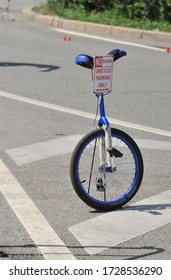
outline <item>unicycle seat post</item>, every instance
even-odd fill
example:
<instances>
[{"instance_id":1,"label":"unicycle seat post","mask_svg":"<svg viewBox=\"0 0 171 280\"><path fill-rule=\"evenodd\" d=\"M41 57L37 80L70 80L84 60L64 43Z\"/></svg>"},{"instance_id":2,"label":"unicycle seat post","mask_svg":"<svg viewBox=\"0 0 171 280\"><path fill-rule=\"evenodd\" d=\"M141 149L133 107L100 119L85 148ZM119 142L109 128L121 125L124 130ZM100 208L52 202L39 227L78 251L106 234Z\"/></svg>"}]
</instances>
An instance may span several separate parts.
<instances>
[{"instance_id":1,"label":"unicycle seat post","mask_svg":"<svg viewBox=\"0 0 171 280\"><path fill-rule=\"evenodd\" d=\"M98 97L99 99L99 110L100 116L98 124L98 126L104 128L102 129L107 130L108 126L109 128L109 123L106 117L105 112L104 97L103 93L102 95L101 93Z\"/></svg>"}]
</instances>

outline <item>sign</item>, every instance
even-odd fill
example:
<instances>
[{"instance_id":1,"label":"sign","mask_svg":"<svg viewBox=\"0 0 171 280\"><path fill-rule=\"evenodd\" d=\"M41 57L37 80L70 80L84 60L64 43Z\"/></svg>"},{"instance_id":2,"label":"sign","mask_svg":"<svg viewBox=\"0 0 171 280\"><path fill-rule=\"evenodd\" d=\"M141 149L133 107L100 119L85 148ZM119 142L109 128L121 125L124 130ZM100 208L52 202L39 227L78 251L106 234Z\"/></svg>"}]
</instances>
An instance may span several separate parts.
<instances>
[{"instance_id":1,"label":"sign","mask_svg":"<svg viewBox=\"0 0 171 280\"><path fill-rule=\"evenodd\" d=\"M112 82L113 64L113 56L96 56L94 59L94 70L93 87L93 91L95 94L108 93L111 91L112 87Z\"/></svg>"}]
</instances>

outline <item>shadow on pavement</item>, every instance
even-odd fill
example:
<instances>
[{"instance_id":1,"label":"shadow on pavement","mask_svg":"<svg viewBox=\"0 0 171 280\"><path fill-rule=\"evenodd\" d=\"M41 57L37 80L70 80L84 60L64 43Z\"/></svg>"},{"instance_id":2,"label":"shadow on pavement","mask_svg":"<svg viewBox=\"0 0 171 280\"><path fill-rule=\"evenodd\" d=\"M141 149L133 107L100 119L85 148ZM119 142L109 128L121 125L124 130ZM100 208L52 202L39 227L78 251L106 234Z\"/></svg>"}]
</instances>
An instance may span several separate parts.
<instances>
[{"instance_id":1,"label":"shadow on pavement","mask_svg":"<svg viewBox=\"0 0 171 280\"><path fill-rule=\"evenodd\" d=\"M43 64L27 63L10 62L9 62L0 62L0 67L18 67L23 66L36 67L40 69L42 69L41 73L42 72L48 72L56 70L57 70L61 67L55 65Z\"/></svg>"},{"instance_id":2,"label":"shadow on pavement","mask_svg":"<svg viewBox=\"0 0 171 280\"><path fill-rule=\"evenodd\" d=\"M75 257L79 259L93 259L91 258L96 259L105 259L107 258L112 260L117 258L125 260L132 260L141 259L145 257L158 255L159 254L165 251L163 248L158 248L154 246L147 246L137 247L139 246L132 247L134 246L127 247L123 246L113 247L108 247L108 250L102 253L92 256L85 252L83 247L81 246L74 246L68 245L67 247L74 250L75 252ZM63 247L60 245L46 245L40 244L36 246L37 245L31 244L27 244L25 245L6 245L0 246L1 250L5 250L4 251L0 251L0 259L18 259L19 255L22 259L22 256L27 259L28 259L29 256L35 257L33 256L39 255L41 259L41 254L35 254L32 252L25 252L25 249L32 248L32 249L43 246L44 247ZM24 250L24 251L17 253L12 252L12 250L19 248ZM106 246L99 246L105 249L103 250L106 250ZM76 250L82 250L78 253L77 254ZM91 246L94 247L98 247L96 246Z\"/></svg>"}]
</instances>

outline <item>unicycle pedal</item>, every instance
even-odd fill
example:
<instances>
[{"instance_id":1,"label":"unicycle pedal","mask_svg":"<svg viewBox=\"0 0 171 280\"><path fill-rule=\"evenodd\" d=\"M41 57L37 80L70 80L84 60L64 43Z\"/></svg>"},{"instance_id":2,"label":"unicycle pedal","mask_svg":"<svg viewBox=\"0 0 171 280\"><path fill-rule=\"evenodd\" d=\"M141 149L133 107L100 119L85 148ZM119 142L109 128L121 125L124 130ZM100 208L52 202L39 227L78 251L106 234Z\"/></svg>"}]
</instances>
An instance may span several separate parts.
<instances>
[{"instance_id":1,"label":"unicycle pedal","mask_svg":"<svg viewBox=\"0 0 171 280\"><path fill-rule=\"evenodd\" d=\"M112 148L108 147L110 148L107 148L107 150L112 158L113 156L117 158L121 158L123 155L120 151L113 147Z\"/></svg>"}]
</instances>

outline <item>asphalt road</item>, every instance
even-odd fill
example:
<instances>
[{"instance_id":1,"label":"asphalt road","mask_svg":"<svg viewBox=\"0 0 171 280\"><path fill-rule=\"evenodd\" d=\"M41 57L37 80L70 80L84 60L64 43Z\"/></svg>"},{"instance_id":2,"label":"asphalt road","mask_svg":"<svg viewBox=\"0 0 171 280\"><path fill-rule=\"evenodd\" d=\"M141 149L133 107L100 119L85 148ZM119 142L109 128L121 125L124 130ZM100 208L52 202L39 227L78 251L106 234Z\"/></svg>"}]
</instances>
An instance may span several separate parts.
<instances>
[{"instance_id":1,"label":"asphalt road","mask_svg":"<svg viewBox=\"0 0 171 280\"><path fill-rule=\"evenodd\" d=\"M0 219L1 223L0 232L0 259L58 259L62 258L95 259L171 259L171 221L170 217L171 207L170 197L171 171L170 157L171 153L171 135L170 122L171 118L170 103L170 95L171 83L170 75L171 65L171 54L164 52L160 42L142 42L145 45L158 47L158 50L135 46L123 43L117 43L69 34L55 30L48 26L29 21L21 16L20 10L26 5L35 1L18 1L11 1L11 12L15 17L15 22L7 18L0 21L0 159ZM114 48L126 49L128 56L114 63L114 71L113 90L106 98L106 114L113 119L113 125L129 133L140 145L144 159L145 171L143 183L138 193L130 204L138 203L138 206L128 208L124 217L120 216L118 211L109 214L96 212L84 204L76 195L70 182L69 171L71 152L76 142L79 137L94 129L93 120L88 113L96 115L96 98L91 91L92 87L90 71L74 65L75 55L82 53L93 55L104 55ZM106 245L97 229L97 236L92 236L91 245L87 241L92 231L92 225L88 222L92 220L94 225L98 225L97 219L105 218L109 227L116 218L121 226L126 225L118 230L124 231L125 239L118 243L109 236L111 243ZM49 154L41 150L37 155L33 154L28 160L27 154L37 144L36 149L39 149L42 143L48 143L50 147L54 142L60 149ZM139 225L138 220L144 220L144 214L148 216L146 222L155 226L143 231L143 225ZM87 232L87 240L81 241L79 228L83 226ZM131 225L139 230L133 237L129 235ZM113 236L117 235L118 228L113 225ZM72 41L64 41L63 36L70 36ZM110 234L105 227L102 232L104 236ZM100 248L98 252L94 253L90 250L94 245L95 249ZM73 228L78 226L78 235L74 233ZM20 154L24 146L26 154ZM71 151L67 149L71 142ZM73 108L72 114L68 108ZM134 225L128 222L134 220ZM123 222L126 216L127 223ZM61 247L65 252L60 252ZM136 213L136 219L132 218ZM134 42L130 37L130 42Z\"/></svg>"}]
</instances>

